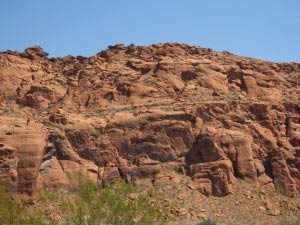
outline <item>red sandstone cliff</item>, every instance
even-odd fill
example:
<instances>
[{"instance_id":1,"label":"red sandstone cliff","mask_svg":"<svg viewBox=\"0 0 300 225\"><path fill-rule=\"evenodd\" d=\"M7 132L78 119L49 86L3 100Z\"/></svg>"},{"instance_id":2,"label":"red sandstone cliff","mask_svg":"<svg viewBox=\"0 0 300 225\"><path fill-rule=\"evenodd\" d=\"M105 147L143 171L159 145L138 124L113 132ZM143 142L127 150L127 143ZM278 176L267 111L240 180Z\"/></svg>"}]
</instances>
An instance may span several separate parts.
<instances>
[{"instance_id":1,"label":"red sandstone cliff","mask_svg":"<svg viewBox=\"0 0 300 225\"><path fill-rule=\"evenodd\" d=\"M48 58L46 53L39 47L28 48L24 52L8 51L0 53L0 179L9 182L11 189L27 198L33 196L36 190L43 187L59 187L68 185L68 172L79 171L85 173L100 185L119 178L138 183L148 178L154 184L174 179L165 172L163 177L160 171L175 170L192 178L194 187L205 195L223 196L232 193L238 177L254 185L270 187L289 196L294 196L300 194L300 63L275 63L249 58L236 56L228 52L216 52L210 49L189 46L184 44L166 43L144 47L116 45L91 57L69 56L62 58Z\"/></svg>"}]
</instances>

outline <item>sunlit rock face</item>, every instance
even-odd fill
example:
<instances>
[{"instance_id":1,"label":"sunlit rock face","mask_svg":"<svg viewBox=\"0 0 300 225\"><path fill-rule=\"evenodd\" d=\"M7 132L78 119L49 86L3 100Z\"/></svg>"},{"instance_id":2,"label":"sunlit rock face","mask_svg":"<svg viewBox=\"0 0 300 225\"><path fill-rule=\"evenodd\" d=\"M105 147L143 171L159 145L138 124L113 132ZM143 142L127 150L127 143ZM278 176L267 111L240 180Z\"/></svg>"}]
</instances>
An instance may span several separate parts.
<instances>
[{"instance_id":1,"label":"sunlit rock face","mask_svg":"<svg viewBox=\"0 0 300 225\"><path fill-rule=\"evenodd\" d=\"M118 178L138 184L149 179L154 185L174 179L166 174L171 165L184 175L190 177L196 189L205 195L223 196L234 192L237 177L257 186L268 186L288 196L298 195L300 191L300 88L300 65L296 63L276 63L236 56L228 52L217 52L210 49L175 43L164 43L144 47L131 45L126 47L120 44L113 46L91 57L69 56L62 58L51 58L39 47L28 48L24 52L8 51L0 53L0 180L9 184L10 190L29 200L34 199L35 193L40 188L65 187L70 184L69 175L75 172L83 173L101 187ZM170 174L175 171L170 168Z\"/></svg>"}]
</instances>

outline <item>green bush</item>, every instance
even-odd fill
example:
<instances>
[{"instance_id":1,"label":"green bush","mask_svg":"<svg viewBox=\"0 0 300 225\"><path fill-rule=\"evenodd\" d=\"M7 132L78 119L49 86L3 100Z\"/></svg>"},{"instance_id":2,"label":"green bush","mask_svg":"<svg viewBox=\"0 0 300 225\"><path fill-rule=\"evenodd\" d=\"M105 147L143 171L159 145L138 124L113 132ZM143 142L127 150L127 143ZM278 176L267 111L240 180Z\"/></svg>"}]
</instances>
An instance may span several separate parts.
<instances>
[{"instance_id":1,"label":"green bush","mask_svg":"<svg viewBox=\"0 0 300 225\"><path fill-rule=\"evenodd\" d=\"M96 132L92 132L91 135L91 136L95 138L99 138L100 137L100 133Z\"/></svg>"},{"instance_id":2,"label":"green bush","mask_svg":"<svg viewBox=\"0 0 300 225\"><path fill-rule=\"evenodd\" d=\"M87 225L105 224L110 225L157 224L162 224L162 214L159 206L155 204L148 194L141 193L135 186L126 183L122 181L118 181L114 183L109 187L105 187L98 191L93 182L87 179L81 174L76 174L71 177L71 184L69 190L51 190L45 189L38 194L37 203L34 205L26 205L19 201L12 199L10 193L1 188L0 195L0 224L11 225L18 224L62 224Z\"/></svg>"},{"instance_id":3,"label":"green bush","mask_svg":"<svg viewBox=\"0 0 300 225\"><path fill-rule=\"evenodd\" d=\"M145 195L136 193L136 187L121 181L117 182L111 187L106 187L99 191L96 190L95 185L91 182L86 180L81 182L75 191L76 194L74 198L67 198L64 202L64 211L67 223L76 224L100 224L100 223L117 225L118 224L130 225L133 224L153 224L153 222L158 221L160 214L157 206L154 206L151 202L150 198ZM132 194L136 198L129 198Z\"/></svg>"},{"instance_id":4,"label":"green bush","mask_svg":"<svg viewBox=\"0 0 300 225\"><path fill-rule=\"evenodd\" d=\"M37 211L32 208L26 207L22 202L12 198L4 184L0 185L0 224L11 225L20 225L18 224L27 225L35 225L45 224L45 218L43 213Z\"/></svg>"},{"instance_id":5,"label":"green bush","mask_svg":"<svg viewBox=\"0 0 300 225\"><path fill-rule=\"evenodd\" d=\"M210 220L206 220L204 221L203 221L197 224L198 225L215 225L217 224Z\"/></svg>"}]
</instances>

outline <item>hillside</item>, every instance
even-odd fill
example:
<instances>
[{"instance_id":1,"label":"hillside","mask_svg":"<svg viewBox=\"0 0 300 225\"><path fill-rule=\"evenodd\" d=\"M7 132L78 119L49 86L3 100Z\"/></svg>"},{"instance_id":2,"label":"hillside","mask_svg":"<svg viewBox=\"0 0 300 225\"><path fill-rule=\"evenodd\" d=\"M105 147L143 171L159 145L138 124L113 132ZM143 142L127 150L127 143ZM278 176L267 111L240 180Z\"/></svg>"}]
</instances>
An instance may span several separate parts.
<instances>
[{"instance_id":1,"label":"hillside","mask_svg":"<svg viewBox=\"0 0 300 225\"><path fill-rule=\"evenodd\" d=\"M37 46L27 49L23 52L7 51L0 53L0 179L10 184L10 190L30 202L34 201L36 191L45 188L60 188L69 186L68 172L79 171L94 181L99 187L110 183L117 178L133 184L159 187L162 203L170 210L169 217L193 220L211 218L217 221L239 221L250 222L255 219L269 221L279 217L295 217L299 214L300 170L300 63L273 63L251 58L237 56L228 52L217 52L210 49L175 43L166 43L148 46L116 45L91 57L69 56L62 58L49 58L47 53ZM240 215L241 210L250 214Z\"/></svg>"}]
</instances>

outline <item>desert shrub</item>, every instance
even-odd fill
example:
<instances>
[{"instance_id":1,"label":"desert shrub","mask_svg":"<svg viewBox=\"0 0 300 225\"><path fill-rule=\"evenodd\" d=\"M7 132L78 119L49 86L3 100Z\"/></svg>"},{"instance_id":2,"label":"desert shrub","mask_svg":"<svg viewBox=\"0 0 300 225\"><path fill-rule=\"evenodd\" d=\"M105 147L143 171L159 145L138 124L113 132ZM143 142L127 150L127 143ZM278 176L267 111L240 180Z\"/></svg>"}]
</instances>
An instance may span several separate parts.
<instances>
[{"instance_id":1,"label":"desert shrub","mask_svg":"<svg viewBox=\"0 0 300 225\"><path fill-rule=\"evenodd\" d=\"M86 180L82 180L76 188L74 197L66 199L64 203L64 210L66 217L66 222L73 224L111 224L115 225L120 224L128 225L135 224L153 224L153 222L157 221L160 215L158 207L153 205L147 196L136 192L136 187L121 181L114 183L112 187L106 187L99 191L96 188L93 182ZM135 197L130 198L131 194Z\"/></svg>"},{"instance_id":2,"label":"desert shrub","mask_svg":"<svg viewBox=\"0 0 300 225\"><path fill-rule=\"evenodd\" d=\"M57 214L60 222L64 224L72 224L76 225L87 224L99 224L116 225L120 224L124 225L139 224L161 224L160 218L162 217L160 207L153 202L149 195L141 193L135 186L126 183L122 181L116 181L109 187L105 187L100 190L96 188L95 184L80 173L74 173L69 175L70 183L70 188L62 194L54 191L44 190L42 194L39 195L39 208L45 208L45 205L51 205L55 210L54 214ZM49 217L47 221L51 221Z\"/></svg>"},{"instance_id":3,"label":"desert shrub","mask_svg":"<svg viewBox=\"0 0 300 225\"><path fill-rule=\"evenodd\" d=\"M299 219L289 221L289 220L282 221L277 225L300 225L300 218L297 218Z\"/></svg>"},{"instance_id":4,"label":"desert shrub","mask_svg":"<svg viewBox=\"0 0 300 225\"><path fill-rule=\"evenodd\" d=\"M67 132L72 132L76 131L76 129L72 128L65 128L64 131Z\"/></svg>"},{"instance_id":5,"label":"desert shrub","mask_svg":"<svg viewBox=\"0 0 300 225\"><path fill-rule=\"evenodd\" d=\"M100 137L100 133L98 132L93 132L92 131L91 136L95 138L99 138Z\"/></svg>"},{"instance_id":6,"label":"desert shrub","mask_svg":"<svg viewBox=\"0 0 300 225\"><path fill-rule=\"evenodd\" d=\"M81 174L70 175L71 183L69 190L55 190L45 189L38 193L37 203L34 205L26 205L19 201L12 199L10 193L1 189L0 194L0 224L11 225L18 224L40 224L58 224L87 225L105 224L110 225L157 224L163 223L160 219L162 215L160 208L147 193L143 193L134 186L118 180L109 187L105 187L100 190L97 189L94 183Z\"/></svg>"},{"instance_id":7,"label":"desert shrub","mask_svg":"<svg viewBox=\"0 0 300 225\"><path fill-rule=\"evenodd\" d=\"M203 221L197 224L198 225L215 225L217 224L210 220L206 220L204 221Z\"/></svg>"},{"instance_id":8,"label":"desert shrub","mask_svg":"<svg viewBox=\"0 0 300 225\"><path fill-rule=\"evenodd\" d=\"M20 201L16 199L13 199L11 195L7 189L5 185L1 184L0 187L0 224L11 225L20 225L18 224L27 225L40 225L45 224L45 218L43 212L39 212L39 211L32 208L30 208L25 205Z\"/></svg>"}]
</instances>

